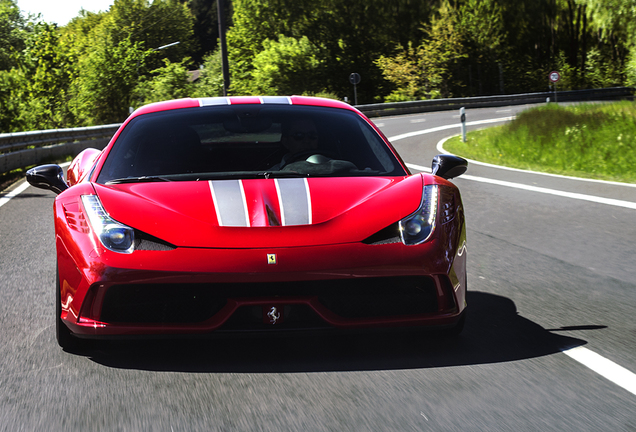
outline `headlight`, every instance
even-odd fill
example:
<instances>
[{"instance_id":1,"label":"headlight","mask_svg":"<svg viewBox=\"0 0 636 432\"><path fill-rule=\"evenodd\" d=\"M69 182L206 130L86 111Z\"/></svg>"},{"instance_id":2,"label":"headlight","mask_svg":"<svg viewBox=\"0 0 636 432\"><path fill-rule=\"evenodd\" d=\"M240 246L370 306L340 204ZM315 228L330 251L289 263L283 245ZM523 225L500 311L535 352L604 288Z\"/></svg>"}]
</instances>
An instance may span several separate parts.
<instances>
[{"instance_id":1,"label":"headlight","mask_svg":"<svg viewBox=\"0 0 636 432\"><path fill-rule=\"evenodd\" d=\"M88 217L90 224L103 246L114 252L125 253L132 253L134 249L134 230L112 219L107 213L96 195L82 195L81 197L84 209Z\"/></svg>"},{"instance_id":2,"label":"headlight","mask_svg":"<svg viewBox=\"0 0 636 432\"><path fill-rule=\"evenodd\" d=\"M415 245L420 244L428 240L434 231L438 204L438 185L429 185L423 187L422 201L418 210L413 214L399 222L399 229L402 242L406 245Z\"/></svg>"}]
</instances>

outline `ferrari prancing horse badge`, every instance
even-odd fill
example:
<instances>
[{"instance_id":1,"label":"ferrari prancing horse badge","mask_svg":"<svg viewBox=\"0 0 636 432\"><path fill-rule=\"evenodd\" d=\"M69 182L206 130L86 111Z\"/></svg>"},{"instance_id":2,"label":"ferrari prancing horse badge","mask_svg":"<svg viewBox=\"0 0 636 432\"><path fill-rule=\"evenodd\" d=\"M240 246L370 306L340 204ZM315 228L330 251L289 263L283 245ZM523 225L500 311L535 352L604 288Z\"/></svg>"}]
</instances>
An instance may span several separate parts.
<instances>
[{"instance_id":1,"label":"ferrari prancing horse badge","mask_svg":"<svg viewBox=\"0 0 636 432\"><path fill-rule=\"evenodd\" d=\"M267 254L267 263L270 264L277 264L277 258L276 254Z\"/></svg>"}]
</instances>

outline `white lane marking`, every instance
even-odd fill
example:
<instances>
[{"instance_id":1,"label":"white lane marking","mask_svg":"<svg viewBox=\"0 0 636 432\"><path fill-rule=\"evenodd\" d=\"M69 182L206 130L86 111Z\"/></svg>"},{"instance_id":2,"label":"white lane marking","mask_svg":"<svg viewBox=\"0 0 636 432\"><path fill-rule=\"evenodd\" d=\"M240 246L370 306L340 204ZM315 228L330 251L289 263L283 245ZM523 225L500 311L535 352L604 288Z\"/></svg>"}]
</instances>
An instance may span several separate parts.
<instances>
[{"instance_id":1,"label":"white lane marking","mask_svg":"<svg viewBox=\"0 0 636 432\"><path fill-rule=\"evenodd\" d=\"M584 347L577 347L561 351L573 359L633 394L636 395L636 375L627 369Z\"/></svg>"},{"instance_id":2,"label":"white lane marking","mask_svg":"<svg viewBox=\"0 0 636 432\"><path fill-rule=\"evenodd\" d=\"M636 184L625 183L612 181L585 178L540 172L509 167L498 165L467 159L467 161L471 164L479 165L508 171L524 173L549 177L573 180L585 182L604 184L627 187L636 188ZM445 138L439 141L436 147L439 152L445 154L453 154L442 147L447 140L460 135L454 135Z\"/></svg>"},{"instance_id":3,"label":"white lane marking","mask_svg":"<svg viewBox=\"0 0 636 432\"><path fill-rule=\"evenodd\" d=\"M564 197L626 208L632 209L636 209L636 203L632 202L613 199L583 194L568 192L516 183L491 179L464 174L461 178L463 179L498 185L508 187ZM458 123L429 129L411 132L405 134L389 137L389 141L394 141L448 129L459 127ZM485 124L511 120L515 117L507 117L501 118L471 122L466 124L472 125ZM430 168L424 167L416 164L406 163L409 168L415 169L421 171L431 172ZM445 138L438 143L437 148L443 153L450 154L444 151L442 145L448 138ZM607 182L596 179L596 182L611 184L615 184L615 182ZM572 177L564 177L569 179L578 180L578 178ZM618 183L621 186L626 184Z\"/></svg>"},{"instance_id":4,"label":"white lane marking","mask_svg":"<svg viewBox=\"0 0 636 432\"><path fill-rule=\"evenodd\" d=\"M390 137L388 137L389 141L394 141L412 137L426 134L455 128L459 128L461 126L458 122L457 124L446 125L424 130L415 131ZM467 122L466 125L469 126L494 123L508 121L514 119L514 115L513 117L506 117L494 119L483 120L479 121Z\"/></svg>"},{"instance_id":5,"label":"white lane marking","mask_svg":"<svg viewBox=\"0 0 636 432\"><path fill-rule=\"evenodd\" d=\"M636 203L632 202L613 199L583 194L562 191L516 183L479 177L468 175L462 175L461 178L463 179L498 185L513 188L552 195L575 199L603 204L632 209L636 210Z\"/></svg>"},{"instance_id":6,"label":"white lane marking","mask_svg":"<svg viewBox=\"0 0 636 432\"><path fill-rule=\"evenodd\" d=\"M575 347L575 348L564 350L563 353L619 386L636 395L636 374L584 347ZM544 193L597 202L605 204L618 206L636 209L636 203L616 200L580 194L571 193L525 185L517 183L507 182L467 175L463 175L462 178L470 180L478 181ZM431 172L430 168L415 164L405 163L410 168L421 171Z\"/></svg>"},{"instance_id":7,"label":"white lane marking","mask_svg":"<svg viewBox=\"0 0 636 432\"><path fill-rule=\"evenodd\" d=\"M25 180L25 182L15 189L8 194L1 198L0 199L0 207L1 207L8 202L13 198L26 190L30 185Z\"/></svg>"},{"instance_id":8,"label":"white lane marking","mask_svg":"<svg viewBox=\"0 0 636 432\"><path fill-rule=\"evenodd\" d=\"M533 186L517 183L480 177L463 174L460 179L469 180L502 186L535 192L558 196L609 205L632 209L636 210L636 203L632 202L600 197L589 195L568 192ZM420 171L431 172L430 168L414 164L406 163L407 167Z\"/></svg>"}]
</instances>

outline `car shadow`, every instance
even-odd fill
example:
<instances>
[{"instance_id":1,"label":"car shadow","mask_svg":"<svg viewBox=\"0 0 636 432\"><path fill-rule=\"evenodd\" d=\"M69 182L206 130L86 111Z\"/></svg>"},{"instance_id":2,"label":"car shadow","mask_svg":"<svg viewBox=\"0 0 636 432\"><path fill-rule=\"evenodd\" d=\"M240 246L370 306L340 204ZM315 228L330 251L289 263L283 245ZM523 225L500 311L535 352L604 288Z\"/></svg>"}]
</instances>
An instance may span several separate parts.
<instances>
[{"instance_id":1,"label":"car shadow","mask_svg":"<svg viewBox=\"0 0 636 432\"><path fill-rule=\"evenodd\" d=\"M385 331L369 331L357 334L324 333L320 334L296 333L274 337L250 336L204 339L112 341L93 342L77 353L107 367L159 371L238 373L258 373L355 371L430 368L504 362L550 355L572 347L584 345L585 341L553 333L518 314L514 302L502 296L480 292L468 292L469 312L463 334L454 338L444 337L434 332L397 330ZM592 326L581 326L576 328L603 328Z\"/></svg>"}]
</instances>

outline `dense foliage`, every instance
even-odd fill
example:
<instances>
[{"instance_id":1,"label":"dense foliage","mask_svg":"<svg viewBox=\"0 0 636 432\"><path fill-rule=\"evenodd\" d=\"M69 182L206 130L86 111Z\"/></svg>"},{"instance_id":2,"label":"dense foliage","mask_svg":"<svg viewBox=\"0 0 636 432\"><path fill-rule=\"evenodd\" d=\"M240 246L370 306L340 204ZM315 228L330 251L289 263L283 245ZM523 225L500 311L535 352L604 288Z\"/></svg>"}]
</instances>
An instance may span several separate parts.
<instances>
[{"instance_id":1,"label":"dense foliage","mask_svg":"<svg viewBox=\"0 0 636 432\"><path fill-rule=\"evenodd\" d=\"M547 73L555 69L562 73L559 89L594 88L636 84L636 0L224 0L231 81L229 94L316 94L353 100L353 87L347 78L355 71L363 77L357 89L359 103L541 91L548 90ZM0 0L0 132L94 125L123 121L131 108L164 98L223 95L222 63L218 46L217 3L213 0L116 0L107 12L93 13L83 11L65 26L42 22L38 17L24 17L14 0Z\"/></svg>"}]
</instances>

